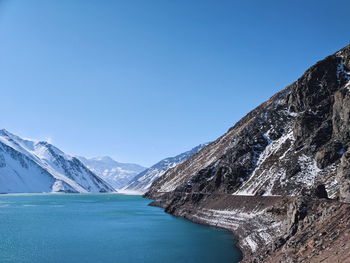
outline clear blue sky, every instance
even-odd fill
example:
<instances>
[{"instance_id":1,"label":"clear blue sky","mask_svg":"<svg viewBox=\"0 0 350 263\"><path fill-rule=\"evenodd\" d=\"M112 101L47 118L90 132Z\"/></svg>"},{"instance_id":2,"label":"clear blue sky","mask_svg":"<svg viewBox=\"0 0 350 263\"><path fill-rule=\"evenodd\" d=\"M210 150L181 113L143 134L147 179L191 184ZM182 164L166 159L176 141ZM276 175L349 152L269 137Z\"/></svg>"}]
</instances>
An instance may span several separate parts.
<instances>
[{"instance_id":1,"label":"clear blue sky","mask_svg":"<svg viewBox=\"0 0 350 263\"><path fill-rule=\"evenodd\" d=\"M0 0L0 84L1 94L0 113L0 126L21 136L39 139L49 139L57 146L69 153L90 157L94 156L109 155L120 161L134 162L148 166L163 158L183 152L200 143L214 140L249 111L296 79L312 64L349 43L350 15L350 0L313 1L249 0L242 1L226 0L134 0L113 1L89 0Z\"/></svg>"}]
</instances>

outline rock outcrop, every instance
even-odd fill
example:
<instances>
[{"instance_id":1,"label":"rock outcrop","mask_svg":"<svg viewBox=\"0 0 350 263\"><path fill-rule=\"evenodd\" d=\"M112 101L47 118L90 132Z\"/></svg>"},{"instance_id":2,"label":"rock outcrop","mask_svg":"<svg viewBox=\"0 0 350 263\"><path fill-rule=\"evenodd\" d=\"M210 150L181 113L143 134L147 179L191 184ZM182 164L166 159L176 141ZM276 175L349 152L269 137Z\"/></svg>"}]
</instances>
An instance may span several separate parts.
<instances>
[{"instance_id":1,"label":"rock outcrop","mask_svg":"<svg viewBox=\"0 0 350 263\"><path fill-rule=\"evenodd\" d=\"M344 252L343 240L348 240L348 223L346 214L349 210L350 190L350 153L348 149L350 142L350 45L323 59L307 70L301 78L246 115L221 137L184 162L167 172L153 183L146 196L155 200L153 204L164 207L167 212L196 221L229 229L235 233L240 240L239 244L244 253L246 262L322 262L335 262L339 259L350 258L349 248ZM339 257L331 255L330 249L335 249ZM342 220L340 226L336 226L335 218Z\"/></svg>"},{"instance_id":2,"label":"rock outcrop","mask_svg":"<svg viewBox=\"0 0 350 263\"><path fill-rule=\"evenodd\" d=\"M348 151L344 153L341 159L341 164L339 168L338 169L338 175L337 179L339 186L339 199L344 202L350 203L350 152L348 149Z\"/></svg>"}]
</instances>

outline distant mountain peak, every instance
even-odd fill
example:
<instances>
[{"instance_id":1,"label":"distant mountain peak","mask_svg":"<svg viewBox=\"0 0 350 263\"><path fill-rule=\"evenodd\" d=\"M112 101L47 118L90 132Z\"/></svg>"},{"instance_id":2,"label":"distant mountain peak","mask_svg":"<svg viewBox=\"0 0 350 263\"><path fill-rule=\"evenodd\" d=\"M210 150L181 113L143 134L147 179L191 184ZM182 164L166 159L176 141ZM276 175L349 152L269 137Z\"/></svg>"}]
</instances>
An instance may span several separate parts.
<instances>
[{"instance_id":1,"label":"distant mountain peak","mask_svg":"<svg viewBox=\"0 0 350 263\"><path fill-rule=\"evenodd\" d=\"M112 157L107 156L88 158L77 156L77 158L85 164L85 165L99 176L105 180L110 184L117 190L123 187L128 183L139 173L146 169L140 165L131 163L123 163L115 161Z\"/></svg>"},{"instance_id":2,"label":"distant mountain peak","mask_svg":"<svg viewBox=\"0 0 350 263\"><path fill-rule=\"evenodd\" d=\"M16 139L25 140L27 139L23 139L16 135L12 133L5 129L1 129L0 132L0 136L4 136L8 137L12 139Z\"/></svg>"},{"instance_id":3,"label":"distant mountain peak","mask_svg":"<svg viewBox=\"0 0 350 263\"><path fill-rule=\"evenodd\" d=\"M155 181L162 176L169 170L175 167L179 164L185 161L191 157L196 154L210 143L205 143L197 146L188 151L184 152L173 157L169 157L162 160L152 166L144 171L140 173L132 180L131 180L129 184L123 188L123 191L137 193L135 192L143 193L147 191L154 181Z\"/></svg>"},{"instance_id":4,"label":"distant mountain peak","mask_svg":"<svg viewBox=\"0 0 350 263\"><path fill-rule=\"evenodd\" d=\"M8 133L8 131L7 130L3 128L4 129L0 129L0 135L4 135Z\"/></svg>"},{"instance_id":5,"label":"distant mountain peak","mask_svg":"<svg viewBox=\"0 0 350 263\"><path fill-rule=\"evenodd\" d=\"M109 156L102 156L100 157L94 157L89 159L99 161L112 162L118 162L116 161L111 157Z\"/></svg>"},{"instance_id":6,"label":"distant mountain peak","mask_svg":"<svg viewBox=\"0 0 350 263\"><path fill-rule=\"evenodd\" d=\"M0 130L0 157L1 161L0 170L0 179L1 183L0 188L0 193L21 192L110 192L115 190L90 170L81 162L77 159L65 153L48 142L25 139L11 133L4 129Z\"/></svg>"}]
</instances>

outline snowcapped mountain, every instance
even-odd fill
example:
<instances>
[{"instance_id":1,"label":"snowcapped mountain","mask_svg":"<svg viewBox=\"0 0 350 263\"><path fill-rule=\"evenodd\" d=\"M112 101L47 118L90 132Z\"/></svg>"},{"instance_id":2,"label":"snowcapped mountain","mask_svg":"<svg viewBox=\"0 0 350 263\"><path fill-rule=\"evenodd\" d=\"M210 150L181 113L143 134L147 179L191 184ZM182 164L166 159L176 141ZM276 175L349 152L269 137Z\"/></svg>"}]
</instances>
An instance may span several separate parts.
<instances>
[{"instance_id":1,"label":"snowcapped mountain","mask_svg":"<svg viewBox=\"0 0 350 263\"><path fill-rule=\"evenodd\" d=\"M114 160L110 157L106 156L104 157L89 158L81 157L76 157L83 163L92 171L115 188L115 189L119 189L123 187L127 184L138 174L147 168L141 166L137 164L129 163L121 163Z\"/></svg>"},{"instance_id":2,"label":"snowcapped mountain","mask_svg":"<svg viewBox=\"0 0 350 263\"><path fill-rule=\"evenodd\" d=\"M146 192L154 181L160 177L166 172L170 169L175 167L178 164L183 162L198 152L208 144L201 144L190 150L180 154L174 157L170 157L162 160L151 167L147 169L140 173L132 179L128 185L123 188L124 192L129 192L127 191L138 193L136 192L142 193Z\"/></svg>"},{"instance_id":3,"label":"snowcapped mountain","mask_svg":"<svg viewBox=\"0 0 350 263\"><path fill-rule=\"evenodd\" d=\"M73 192L77 193L98 192L112 192L114 189L86 167L80 160L65 153L47 142L23 139L3 129L0 132L0 193L30 193L53 192Z\"/></svg>"}]
</instances>

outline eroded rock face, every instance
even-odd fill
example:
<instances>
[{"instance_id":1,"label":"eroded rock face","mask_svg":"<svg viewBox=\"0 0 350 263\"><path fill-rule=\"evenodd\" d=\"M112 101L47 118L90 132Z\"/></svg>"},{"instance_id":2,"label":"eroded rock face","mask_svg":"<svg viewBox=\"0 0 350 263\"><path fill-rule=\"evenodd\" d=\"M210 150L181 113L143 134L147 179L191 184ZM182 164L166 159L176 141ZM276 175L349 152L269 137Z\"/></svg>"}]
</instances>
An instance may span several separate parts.
<instances>
[{"instance_id":1,"label":"eroded rock face","mask_svg":"<svg viewBox=\"0 0 350 263\"><path fill-rule=\"evenodd\" d=\"M315 155L315 158L318 168L323 169L339 160L342 155L344 150L346 146L341 143L342 142L336 141L330 141L324 145L320 149Z\"/></svg>"},{"instance_id":2,"label":"eroded rock face","mask_svg":"<svg viewBox=\"0 0 350 263\"><path fill-rule=\"evenodd\" d=\"M338 177L337 179L340 186L339 193L340 191L339 196L340 200L346 202L350 203L350 152L349 150L342 156L341 160L341 164L339 168L338 169Z\"/></svg>"},{"instance_id":3,"label":"eroded rock face","mask_svg":"<svg viewBox=\"0 0 350 263\"><path fill-rule=\"evenodd\" d=\"M333 131L334 137L335 137L341 140L349 140L350 136L350 95L349 88L350 90L350 85L346 85L344 88L336 92L334 95L333 115L332 119L333 127Z\"/></svg>"},{"instance_id":4,"label":"eroded rock face","mask_svg":"<svg viewBox=\"0 0 350 263\"><path fill-rule=\"evenodd\" d=\"M339 262L349 262L350 248L349 240L350 232L349 226L350 220L348 214L350 211L350 205L334 201L321 200L308 197L301 197L290 201L286 215L286 219L282 221L281 237L276 239L272 244L265 247L255 255L246 257L243 262L254 262L258 263L266 262L273 263L288 262L292 263L305 262L311 262L315 263L324 262L328 263Z\"/></svg>"},{"instance_id":5,"label":"eroded rock face","mask_svg":"<svg viewBox=\"0 0 350 263\"><path fill-rule=\"evenodd\" d=\"M255 245L254 253L261 256L256 262L265 262L260 248L270 246L269 251L262 252L268 255L276 254L286 248L294 253L305 245L295 244L293 240L302 237L301 229L307 233L309 227L317 220L332 222L331 213L320 217L314 213L323 215L322 208L331 211L339 204L327 202L328 198L349 202L350 179L350 153L347 152L350 141L350 45L319 62L306 71L302 77L246 115L222 136L186 161L169 171L155 182L146 196L157 200L156 204L166 208L166 211L195 220L190 214L206 209L206 204L211 202L214 197L217 204L224 201L226 195L246 195L261 198L273 196L282 196L298 198L302 195L306 198L284 205L278 217L272 217L280 226L272 229L271 239L265 239L240 230L245 224L236 222L236 229L228 228L237 233L241 239ZM276 211L280 209L275 205L267 209L253 211L259 214L256 218L260 223L265 215L270 218L269 211ZM206 218L205 222L209 223L210 213L206 210L197 216ZM267 262L303 262L294 257L291 261L272 261ZM246 255L250 255L249 248L242 246ZM302 243L309 242L310 233ZM316 253L310 252L310 258L315 257ZM324 248L315 245L317 251ZM260 230L267 228L262 223ZM228 211L236 208L227 206ZM254 219L250 222L254 225ZM318 229L322 229L321 223Z\"/></svg>"}]
</instances>

